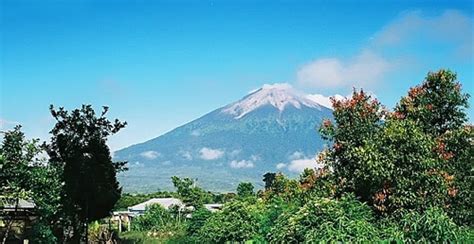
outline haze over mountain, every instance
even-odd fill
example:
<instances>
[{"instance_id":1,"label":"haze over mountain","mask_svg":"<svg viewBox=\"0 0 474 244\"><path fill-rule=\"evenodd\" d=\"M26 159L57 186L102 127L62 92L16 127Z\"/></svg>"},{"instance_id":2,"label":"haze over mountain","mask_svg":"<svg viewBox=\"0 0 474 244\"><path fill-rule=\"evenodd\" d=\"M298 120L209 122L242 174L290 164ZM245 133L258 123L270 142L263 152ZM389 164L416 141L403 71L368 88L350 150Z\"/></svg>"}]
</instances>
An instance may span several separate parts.
<instances>
[{"instance_id":1,"label":"haze over mountain","mask_svg":"<svg viewBox=\"0 0 474 244\"><path fill-rule=\"evenodd\" d=\"M303 94L286 84L275 84L265 85L236 102L215 110L193 121L151 140L115 152L114 160L128 160L129 170L119 176L125 191L138 191L143 192L172 189L170 177L174 175L198 179L198 184L208 189L216 191L233 191L241 180L252 182L257 188L262 186L262 175L267 172L281 171L293 176L307 167L316 167L315 154L323 148L323 142L317 131L323 119L332 117L332 112L323 96Z\"/></svg>"}]
</instances>

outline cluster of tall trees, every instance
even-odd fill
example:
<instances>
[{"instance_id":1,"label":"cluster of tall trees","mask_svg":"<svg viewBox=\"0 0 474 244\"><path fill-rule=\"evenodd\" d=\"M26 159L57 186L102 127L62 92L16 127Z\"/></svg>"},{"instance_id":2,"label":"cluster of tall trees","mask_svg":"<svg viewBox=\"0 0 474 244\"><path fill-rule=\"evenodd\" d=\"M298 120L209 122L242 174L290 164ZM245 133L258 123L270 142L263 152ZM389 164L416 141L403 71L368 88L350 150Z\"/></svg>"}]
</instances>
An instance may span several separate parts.
<instances>
[{"instance_id":1,"label":"cluster of tall trees","mask_svg":"<svg viewBox=\"0 0 474 244\"><path fill-rule=\"evenodd\" d=\"M18 208L20 200L27 200L35 203L38 220L34 223L32 232L27 234L34 243L77 243L87 238L88 223L109 216L111 210L121 195L121 190L116 178L116 173L124 169L125 162L112 162L109 149L106 144L107 138L124 127L126 123L116 120L111 122L105 116L109 108L105 107L98 116L90 105L85 105L81 108L69 112L62 108L56 109L51 105L50 110L57 123L51 131L51 141L40 145L38 140L26 140L20 125L5 133L0 150L0 188L3 205L9 205ZM16 213L2 211L2 221L7 224L2 233L3 243L7 242ZM47 156L40 153L46 152Z\"/></svg>"}]
</instances>

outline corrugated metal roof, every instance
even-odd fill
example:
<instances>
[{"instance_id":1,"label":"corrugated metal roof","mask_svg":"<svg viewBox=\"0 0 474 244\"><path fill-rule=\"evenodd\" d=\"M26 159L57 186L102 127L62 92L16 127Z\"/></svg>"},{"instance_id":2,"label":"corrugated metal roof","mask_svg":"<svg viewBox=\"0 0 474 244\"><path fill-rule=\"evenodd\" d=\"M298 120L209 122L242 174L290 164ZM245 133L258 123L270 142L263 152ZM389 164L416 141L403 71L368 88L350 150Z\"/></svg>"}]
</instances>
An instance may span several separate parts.
<instances>
[{"instance_id":1,"label":"corrugated metal roof","mask_svg":"<svg viewBox=\"0 0 474 244\"><path fill-rule=\"evenodd\" d=\"M21 209L31 209L35 208L35 204L34 203L23 199L19 199L18 202L18 204L16 204L16 200L8 199L8 200L3 198L2 200L2 204L0 206L3 205L2 207L5 209L13 209L16 207L20 208Z\"/></svg>"},{"instance_id":2,"label":"corrugated metal roof","mask_svg":"<svg viewBox=\"0 0 474 244\"><path fill-rule=\"evenodd\" d=\"M178 206L183 207L184 205L180 199L174 198L154 198L145 202L129 207L128 208L129 211L133 211L137 212L140 211L145 211L147 207L148 207L154 204L160 204L163 208L168 209L173 205L177 205Z\"/></svg>"}]
</instances>

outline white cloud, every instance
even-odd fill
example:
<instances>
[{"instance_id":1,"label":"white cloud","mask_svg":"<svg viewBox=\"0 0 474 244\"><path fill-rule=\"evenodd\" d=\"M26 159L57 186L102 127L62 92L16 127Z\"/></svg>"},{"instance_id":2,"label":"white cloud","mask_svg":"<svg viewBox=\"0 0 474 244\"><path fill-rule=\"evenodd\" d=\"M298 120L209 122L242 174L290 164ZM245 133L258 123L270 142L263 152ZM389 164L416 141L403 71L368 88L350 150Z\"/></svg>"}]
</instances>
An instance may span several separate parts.
<instances>
[{"instance_id":1,"label":"white cloud","mask_svg":"<svg viewBox=\"0 0 474 244\"><path fill-rule=\"evenodd\" d=\"M288 169L289 171L299 173L303 171L304 169L309 168L318 168L322 167L322 165L317 163L315 159L308 159L302 158L304 159L300 159L292 160L288 165Z\"/></svg>"},{"instance_id":2,"label":"white cloud","mask_svg":"<svg viewBox=\"0 0 474 244\"><path fill-rule=\"evenodd\" d=\"M200 150L200 158L204 159L205 160L215 160L220 158L224 155L224 151L217 149L213 149L205 147Z\"/></svg>"},{"instance_id":3,"label":"white cloud","mask_svg":"<svg viewBox=\"0 0 474 244\"><path fill-rule=\"evenodd\" d=\"M193 159L192 154L188 151L180 151L179 154L180 156L187 160L191 160Z\"/></svg>"},{"instance_id":4,"label":"white cloud","mask_svg":"<svg viewBox=\"0 0 474 244\"><path fill-rule=\"evenodd\" d=\"M146 159L151 160L155 159L160 156L161 156L161 153L154 151L147 151L143 152L139 155Z\"/></svg>"},{"instance_id":5,"label":"white cloud","mask_svg":"<svg viewBox=\"0 0 474 244\"><path fill-rule=\"evenodd\" d=\"M233 160L232 162L231 160L230 167L233 168L239 169L244 168L253 168L254 166L254 162L250 160L240 160L242 161Z\"/></svg>"},{"instance_id":6,"label":"white cloud","mask_svg":"<svg viewBox=\"0 0 474 244\"><path fill-rule=\"evenodd\" d=\"M293 154L288 157L289 160L293 160L303 158L304 156L304 154L303 153L299 151L295 151Z\"/></svg>"},{"instance_id":7,"label":"white cloud","mask_svg":"<svg viewBox=\"0 0 474 244\"><path fill-rule=\"evenodd\" d=\"M448 54L451 53L454 58L468 58L472 60L474 48L473 18L455 10L446 10L439 16L427 16L418 11L406 12L374 34L370 41L362 47L360 52L351 57L327 57L316 59L302 66L296 73L296 82L303 86L318 88L343 88L362 87L366 88L383 81L388 73L396 69L408 68L410 63L417 62L427 63L426 57L415 51L421 48L430 48L424 51L436 51L440 44L445 44ZM407 50L414 50L410 56L402 56Z\"/></svg>"},{"instance_id":8,"label":"white cloud","mask_svg":"<svg viewBox=\"0 0 474 244\"><path fill-rule=\"evenodd\" d=\"M472 56L473 27L472 23L473 19L459 11L453 10L447 10L438 16L424 16L421 11L413 11L404 13L398 18L386 26L374 36L374 44L377 46L387 46L400 45L421 37L427 40L429 39L434 41L455 43L458 48L462 48L466 46L471 46L471 54Z\"/></svg>"},{"instance_id":9,"label":"white cloud","mask_svg":"<svg viewBox=\"0 0 474 244\"><path fill-rule=\"evenodd\" d=\"M382 79L384 74L388 72L393 66L388 60L371 50L367 49L361 52L355 57L347 61L336 58L324 58L315 60L301 67L297 72L297 82L304 86L320 88L353 87L360 87L377 81Z\"/></svg>"},{"instance_id":10,"label":"white cloud","mask_svg":"<svg viewBox=\"0 0 474 244\"><path fill-rule=\"evenodd\" d=\"M201 135L201 134L198 130L194 130L191 132L191 136L197 137Z\"/></svg>"},{"instance_id":11,"label":"white cloud","mask_svg":"<svg viewBox=\"0 0 474 244\"><path fill-rule=\"evenodd\" d=\"M278 163L276 166L277 169L279 170L285 168L287 165L284 163Z\"/></svg>"},{"instance_id":12,"label":"white cloud","mask_svg":"<svg viewBox=\"0 0 474 244\"><path fill-rule=\"evenodd\" d=\"M344 96L337 94L333 96L329 96L327 97L323 95L319 94L309 94L311 95L307 95L307 98L318 103L319 104L332 109L332 104L330 98L333 97L337 100L342 100L346 98Z\"/></svg>"}]
</instances>

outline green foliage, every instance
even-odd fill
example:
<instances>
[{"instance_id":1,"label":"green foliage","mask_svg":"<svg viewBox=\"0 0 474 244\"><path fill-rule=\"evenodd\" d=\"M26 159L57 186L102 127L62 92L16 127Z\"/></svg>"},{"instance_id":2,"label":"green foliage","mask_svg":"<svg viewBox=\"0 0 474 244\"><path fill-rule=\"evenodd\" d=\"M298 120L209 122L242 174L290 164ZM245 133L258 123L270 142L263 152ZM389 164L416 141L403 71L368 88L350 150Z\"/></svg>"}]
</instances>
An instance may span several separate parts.
<instances>
[{"instance_id":1,"label":"green foliage","mask_svg":"<svg viewBox=\"0 0 474 244\"><path fill-rule=\"evenodd\" d=\"M32 164L36 161L35 156L39 153L39 148L37 144L37 140L26 141L24 134L21 130L21 126L17 126L11 131L7 131L4 135L0 148L0 209L6 205L13 207L13 211L0 211L0 218L3 225L1 229L2 236L0 241L4 244L7 240L14 229L16 215L20 214L18 209L20 200L31 200L32 193L30 187L30 169L32 168Z\"/></svg>"},{"instance_id":2,"label":"green foliage","mask_svg":"<svg viewBox=\"0 0 474 244\"><path fill-rule=\"evenodd\" d=\"M43 222L42 221L38 221L33 225L30 242L31 241L33 243L44 244L57 243L57 239L52 231L50 227Z\"/></svg>"},{"instance_id":3,"label":"green foliage","mask_svg":"<svg viewBox=\"0 0 474 244\"><path fill-rule=\"evenodd\" d=\"M300 187L302 188L301 197L305 201L309 200L315 197L320 197L327 198L334 197L336 189L335 180L331 172L328 167L324 167L316 170L312 169L306 169L301 173L299 181ZM324 157L324 152L320 154Z\"/></svg>"},{"instance_id":4,"label":"green foliage","mask_svg":"<svg viewBox=\"0 0 474 244\"><path fill-rule=\"evenodd\" d=\"M115 174L123 168L125 162L116 163L112 162L110 152L106 143L107 137L116 133L127 124L117 120L110 122L105 116L109 108L105 106L102 112L98 117L90 105L83 105L81 109L76 109L70 112L62 108L56 109L51 105L50 112L57 122L51 132L52 136L50 144L45 145L50 159L50 164L58 168L61 173L60 178L64 185L60 196L65 216L74 229L72 241L77 242L81 237L84 230L84 224L103 218L109 215L114 205L120 197L121 191Z\"/></svg>"},{"instance_id":5,"label":"green foliage","mask_svg":"<svg viewBox=\"0 0 474 244\"><path fill-rule=\"evenodd\" d=\"M65 214L65 209L61 202L62 182L60 178L61 170L45 163L45 165L38 165L30 170L30 180L31 200L35 203L38 216L38 223L34 225L40 225L41 227L39 235L43 237L42 233L49 232L46 228L50 228L50 232L54 234L56 239L62 235L63 227L68 224L67 220L63 217Z\"/></svg>"},{"instance_id":6,"label":"green foliage","mask_svg":"<svg viewBox=\"0 0 474 244\"><path fill-rule=\"evenodd\" d=\"M408 97L402 99L401 104L394 113L389 113L383 109L380 103L362 91L353 93L352 98L346 100L333 102L336 125L327 120L323 125L321 131L325 138L333 141L333 147L329 150L325 160L333 168L340 192L353 192L362 200L375 207L379 213L388 214L400 209L415 209L422 211L429 207L436 206L444 208L448 200L459 188L454 188L450 181L456 170L448 170L446 162L457 154L446 150L446 144L437 137L440 133L445 133L449 129L454 129L464 121L463 108L465 104L465 95L461 95L459 88L453 81L455 77L449 72L441 71L435 74L430 73L422 86L411 90ZM431 114L426 111L443 111L445 102L454 110L453 118ZM454 87L453 94L447 97L442 93L446 87ZM435 130L429 129L427 123L434 123ZM460 143L465 147L471 143L466 142ZM447 100L444 102L436 101L432 99ZM466 169L465 161L462 168Z\"/></svg>"},{"instance_id":7,"label":"green foliage","mask_svg":"<svg viewBox=\"0 0 474 244\"><path fill-rule=\"evenodd\" d=\"M345 196L338 200L323 198L318 198L310 201L301 208L296 211L288 212L280 216L268 236L269 242L284 243L295 243L321 241L350 242L359 241L372 241L377 239L378 235L377 229L372 223L374 219L371 209L351 196Z\"/></svg>"},{"instance_id":8,"label":"green foliage","mask_svg":"<svg viewBox=\"0 0 474 244\"><path fill-rule=\"evenodd\" d=\"M197 208L192 214L192 215L187 224L188 228L187 229L187 233L191 236L193 236L197 235L198 231L203 227L206 222L212 215L210 211L205 208Z\"/></svg>"},{"instance_id":9,"label":"green foliage","mask_svg":"<svg viewBox=\"0 0 474 244\"><path fill-rule=\"evenodd\" d=\"M267 173L263 175L263 180L265 183L265 189L270 189L272 186L276 176L276 173L267 172Z\"/></svg>"},{"instance_id":10,"label":"green foliage","mask_svg":"<svg viewBox=\"0 0 474 244\"><path fill-rule=\"evenodd\" d=\"M35 156L39 153L39 148L37 144L37 140L32 140L30 141L26 140L24 134L21 130L21 126L17 126L11 131L7 131L4 135L0 149L0 187L1 197L7 201L14 200L21 198L25 199L30 195L29 188L29 175L30 163L33 163Z\"/></svg>"},{"instance_id":11,"label":"green foliage","mask_svg":"<svg viewBox=\"0 0 474 244\"><path fill-rule=\"evenodd\" d=\"M418 123L427 133L438 136L450 130L458 129L468 120L465 111L468 106L469 95L461 92L461 85L457 80L457 75L453 72L449 70L441 70L437 72L430 72L423 83L410 89L407 96L403 97L395 109L397 117L409 119Z\"/></svg>"},{"instance_id":12,"label":"green foliage","mask_svg":"<svg viewBox=\"0 0 474 244\"><path fill-rule=\"evenodd\" d=\"M301 202L302 199L300 198L302 190L298 181L293 179L288 178L281 173L276 173L273 179L272 176L272 182L269 187L264 193L263 196L264 199L269 199L277 197L282 199L287 202L292 202L294 201Z\"/></svg>"},{"instance_id":13,"label":"green foliage","mask_svg":"<svg viewBox=\"0 0 474 244\"><path fill-rule=\"evenodd\" d=\"M298 207L298 206L283 200L284 199L277 197L269 199L264 203L259 202L257 203L264 206L259 206L259 214L260 228L259 232L260 236L265 237L269 236L278 218L282 215L288 213L294 212Z\"/></svg>"},{"instance_id":14,"label":"green foliage","mask_svg":"<svg viewBox=\"0 0 474 244\"><path fill-rule=\"evenodd\" d=\"M404 233L405 241L414 242L433 242L437 243L461 240L463 234L461 230L449 217L442 209L436 208L430 208L421 214L415 211L410 211L402 215L402 219L399 223L400 228L403 229Z\"/></svg>"},{"instance_id":15,"label":"green foliage","mask_svg":"<svg viewBox=\"0 0 474 244\"><path fill-rule=\"evenodd\" d=\"M176 189L181 199L187 205L197 208L201 206L206 203L210 203L212 200L212 194L211 194L196 186L195 185L195 181L189 178L180 178L176 176L173 176L172 179L173 184Z\"/></svg>"},{"instance_id":16,"label":"green foliage","mask_svg":"<svg viewBox=\"0 0 474 244\"><path fill-rule=\"evenodd\" d=\"M235 201L226 205L223 210L212 215L199 231L199 240L205 243L222 243L227 241L236 242L242 242L252 239L258 235L259 227L259 221L255 209L247 202Z\"/></svg>"},{"instance_id":17,"label":"green foliage","mask_svg":"<svg viewBox=\"0 0 474 244\"><path fill-rule=\"evenodd\" d=\"M447 203L450 206L447 210L448 213L458 225L474 227L474 201L472 201L473 197L474 182L473 178L474 172L474 127L470 126L464 126L464 127L451 131L445 133L440 139L441 143L445 143L445 153L452 153L452 158L447 159L444 166L446 171L443 175L446 182L449 188L448 191L449 199Z\"/></svg>"},{"instance_id":18,"label":"green foliage","mask_svg":"<svg viewBox=\"0 0 474 244\"><path fill-rule=\"evenodd\" d=\"M245 198L250 197L255 195L254 190L254 186L249 182L242 182L238 185L237 190L237 195L241 198Z\"/></svg>"},{"instance_id":19,"label":"green foliage","mask_svg":"<svg viewBox=\"0 0 474 244\"><path fill-rule=\"evenodd\" d=\"M170 212L162 207L161 205L157 204L153 204L147 208L144 214L134 219L132 226L132 230L142 231L153 230L151 231L159 230L163 228L168 224L174 220L174 219Z\"/></svg>"}]
</instances>

